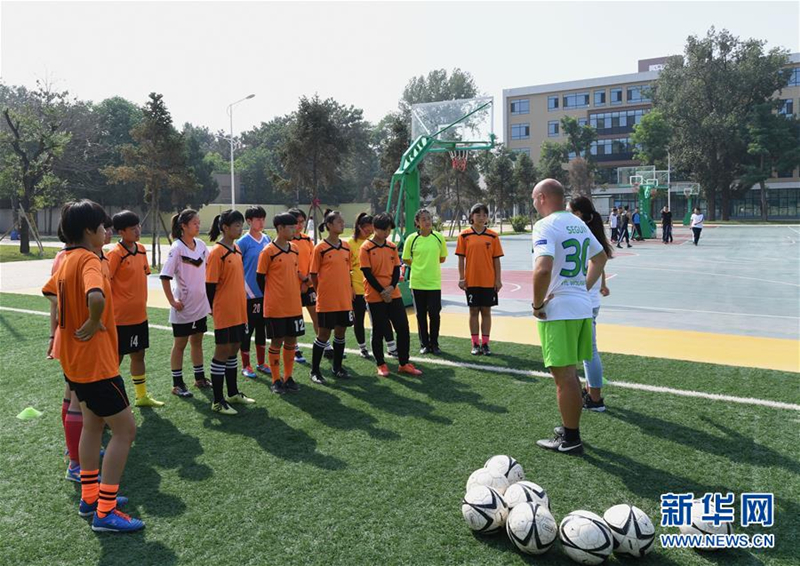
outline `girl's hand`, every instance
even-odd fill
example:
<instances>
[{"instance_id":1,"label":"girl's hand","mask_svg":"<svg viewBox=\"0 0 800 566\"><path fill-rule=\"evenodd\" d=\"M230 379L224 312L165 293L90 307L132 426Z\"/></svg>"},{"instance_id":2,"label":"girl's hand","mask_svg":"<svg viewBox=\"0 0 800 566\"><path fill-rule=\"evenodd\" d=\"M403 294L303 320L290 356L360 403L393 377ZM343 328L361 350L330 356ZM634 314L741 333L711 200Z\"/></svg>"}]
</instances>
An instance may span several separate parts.
<instances>
[{"instance_id":1,"label":"girl's hand","mask_svg":"<svg viewBox=\"0 0 800 566\"><path fill-rule=\"evenodd\" d=\"M172 303L172 307L176 309L175 310L180 312L184 309L184 305L181 300L176 300Z\"/></svg>"},{"instance_id":2,"label":"girl's hand","mask_svg":"<svg viewBox=\"0 0 800 566\"><path fill-rule=\"evenodd\" d=\"M107 331L101 321L94 322L90 317L75 333L76 338L81 341L89 341L97 331Z\"/></svg>"},{"instance_id":3,"label":"girl's hand","mask_svg":"<svg viewBox=\"0 0 800 566\"><path fill-rule=\"evenodd\" d=\"M49 340L46 356L46 359L53 359L53 355L52 355L54 343L54 337L50 337Z\"/></svg>"},{"instance_id":4,"label":"girl's hand","mask_svg":"<svg viewBox=\"0 0 800 566\"><path fill-rule=\"evenodd\" d=\"M503 285L501 281L500 282L499 280L495 282L495 291L498 292L502 289Z\"/></svg>"},{"instance_id":5,"label":"girl's hand","mask_svg":"<svg viewBox=\"0 0 800 566\"><path fill-rule=\"evenodd\" d=\"M603 285L600 288L600 294L605 297L610 295L610 290L607 286Z\"/></svg>"},{"instance_id":6,"label":"girl's hand","mask_svg":"<svg viewBox=\"0 0 800 566\"><path fill-rule=\"evenodd\" d=\"M464 279L460 279L458 283L458 287L463 290L466 290L466 282Z\"/></svg>"}]
</instances>

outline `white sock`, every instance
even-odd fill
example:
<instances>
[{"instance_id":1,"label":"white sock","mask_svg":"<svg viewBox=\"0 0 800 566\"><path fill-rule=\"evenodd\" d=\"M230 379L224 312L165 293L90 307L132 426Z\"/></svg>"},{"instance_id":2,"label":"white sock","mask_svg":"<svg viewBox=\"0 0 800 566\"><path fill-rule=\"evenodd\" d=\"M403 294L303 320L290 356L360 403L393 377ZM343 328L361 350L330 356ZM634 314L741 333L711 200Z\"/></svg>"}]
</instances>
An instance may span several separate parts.
<instances>
[{"instance_id":1,"label":"white sock","mask_svg":"<svg viewBox=\"0 0 800 566\"><path fill-rule=\"evenodd\" d=\"M387 341L387 347L389 351L397 350L396 349L396 342L394 341Z\"/></svg>"}]
</instances>

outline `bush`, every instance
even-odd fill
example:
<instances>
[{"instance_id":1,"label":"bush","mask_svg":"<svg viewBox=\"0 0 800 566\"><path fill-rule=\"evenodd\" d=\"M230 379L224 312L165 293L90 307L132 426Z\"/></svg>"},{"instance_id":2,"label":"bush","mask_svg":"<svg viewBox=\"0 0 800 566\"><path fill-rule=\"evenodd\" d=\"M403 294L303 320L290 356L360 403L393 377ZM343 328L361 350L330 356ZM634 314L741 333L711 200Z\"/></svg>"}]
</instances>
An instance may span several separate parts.
<instances>
[{"instance_id":1,"label":"bush","mask_svg":"<svg viewBox=\"0 0 800 566\"><path fill-rule=\"evenodd\" d=\"M444 223L443 219L439 216L437 215L432 218L432 229L438 232L442 232L442 231L444 227Z\"/></svg>"},{"instance_id":2,"label":"bush","mask_svg":"<svg viewBox=\"0 0 800 566\"><path fill-rule=\"evenodd\" d=\"M511 225L514 232L524 232L526 229L529 222L529 217L522 215L518 215L510 218Z\"/></svg>"}]
</instances>

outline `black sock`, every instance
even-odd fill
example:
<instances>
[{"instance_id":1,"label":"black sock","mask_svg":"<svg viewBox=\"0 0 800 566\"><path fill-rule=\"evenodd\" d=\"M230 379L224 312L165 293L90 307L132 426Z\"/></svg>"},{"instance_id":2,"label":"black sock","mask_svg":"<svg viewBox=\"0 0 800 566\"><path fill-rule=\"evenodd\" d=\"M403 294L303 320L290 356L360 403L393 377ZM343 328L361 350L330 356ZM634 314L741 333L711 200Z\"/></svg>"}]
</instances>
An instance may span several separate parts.
<instances>
[{"instance_id":1,"label":"black sock","mask_svg":"<svg viewBox=\"0 0 800 566\"><path fill-rule=\"evenodd\" d=\"M580 437L579 428L567 428L565 425L564 430L564 440L571 442L576 441L580 442Z\"/></svg>"},{"instance_id":2,"label":"black sock","mask_svg":"<svg viewBox=\"0 0 800 566\"><path fill-rule=\"evenodd\" d=\"M333 344L334 355L333 364L333 369L335 372L341 370L346 340L343 338L338 338L334 337Z\"/></svg>"},{"instance_id":3,"label":"black sock","mask_svg":"<svg viewBox=\"0 0 800 566\"><path fill-rule=\"evenodd\" d=\"M173 369L172 372L173 387L180 387L185 388L185 384L183 380L182 368L178 369Z\"/></svg>"},{"instance_id":4,"label":"black sock","mask_svg":"<svg viewBox=\"0 0 800 566\"><path fill-rule=\"evenodd\" d=\"M223 387L226 370L225 363L213 358L211 364L211 378L213 391L214 403L218 403L224 400L223 391Z\"/></svg>"},{"instance_id":5,"label":"black sock","mask_svg":"<svg viewBox=\"0 0 800 566\"><path fill-rule=\"evenodd\" d=\"M196 382L197 381L205 379L204 368L203 364L193 366L193 369Z\"/></svg>"},{"instance_id":6,"label":"black sock","mask_svg":"<svg viewBox=\"0 0 800 566\"><path fill-rule=\"evenodd\" d=\"M326 342L323 342L318 339L315 339L312 349L312 373L320 373L320 365L324 352L328 345Z\"/></svg>"},{"instance_id":7,"label":"black sock","mask_svg":"<svg viewBox=\"0 0 800 566\"><path fill-rule=\"evenodd\" d=\"M228 358L225 371L225 377L227 388L228 396L231 397L239 393L237 383L237 375L238 369L237 358L235 355Z\"/></svg>"}]
</instances>

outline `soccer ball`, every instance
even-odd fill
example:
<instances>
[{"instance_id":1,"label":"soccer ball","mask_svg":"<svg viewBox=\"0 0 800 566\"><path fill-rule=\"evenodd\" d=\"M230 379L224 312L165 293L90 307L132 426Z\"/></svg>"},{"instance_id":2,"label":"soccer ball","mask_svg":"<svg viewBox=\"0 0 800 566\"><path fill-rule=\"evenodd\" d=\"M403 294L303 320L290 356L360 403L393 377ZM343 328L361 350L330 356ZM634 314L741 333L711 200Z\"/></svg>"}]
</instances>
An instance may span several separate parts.
<instances>
[{"instance_id":1,"label":"soccer ball","mask_svg":"<svg viewBox=\"0 0 800 566\"><path fill-rule=\"evenodd\" d=\"M505 476L508 480L510 484L524 480L525 476L523 468L519 462L512 457L505 455L496 455L487 460L484 467L499 475Z\"/></svg>"},{"instance_id":2,"label":"soccer ball","mask_svg":"<svg viewBox=\"0 0 800 566\"><path fill-rule=\"evenodd\" d=\"M499 531L505 524L508 514L508 508L500 493L488 486L476 485L468 490L462 501L462 514L470 529L478 534L493 534Z\"/></svg>"},{"instance_id":3,"label":"soccer ball","mask_svg":"<svg viewBox=\"0 0 800 566\"><path fill-rule=\"evenodd\" d=\"M612 553L614 540L611 531L602 518L594 513L582 509L568 514L560 523L559 534L565 553L577 563L589 565L596 565L601 563Z\"/></svg>"},{"instance_id":4,"label":"soccer ball","mask_svg":"<svg viewBox=\"0 0 800 566\"><path fill-rule=\"evenodd\" d=\"M518 505L526 502L539 503L549 510L550 506L549 498L543 488L535 483L528 481L521 481L510 485L503 495L510 509L512 509Z\"/></svg>"},{"instance_id":5,"label":"soccer ball","mask_svg":"<svg viewBox=\"0 0 800 566\"><path fill-rule=\"evenodd\" d=\"M504 475L493 472L491 469L485 468L481 468L474 471L469 477L466 486L466 491L469 491L472 486L481 485L493 488L502 495L509 486L509 482Z\"/></svg>"},{"instance_id":6,"label":"soccer ball","mask_svg":"<svg viewBox=\"0 0 800 566\"><path fill-rule=\"evenodd\" d=\"M718 534L729 535L733 534L732 524L728 523L723 523L715 527L711 522L703 521L701 517L705 514L703 502L700 498L692 501L691 518L691 525L681 525L678 530L683 534L717 535ZM717 511L713 501L709 507L709 514L713 514ZM703 547L703 550L714 550L714 547Z\"/></svg>"},{"instance_id":7,"label":"soccer ball","mask_svg":"<svg viewBox=\"0 0 800 566\"><path fill-rule=\"evenodd\" d=\"M518 505L509 513L506 525L506 532L515 546L525 553L530 554L543 554L552 546L558 535L558 529L555 519L547 508L539 503L524 502Z\"/></svg>"},{"instance_id":8,"label":"soccer ball","mask_svg":"<svg viewBox=\"0 0 800 566\"><path fill-rule=\"evenodd\" d=\"M603 518L611 530L614 538L614 551L620 554L625 554L637 557L642 557L652 551L655 534L655 529L650 519L642 510L637 507L625 504L619 504L610 508L604 513Z\"/></svg>"}]
</instances>

